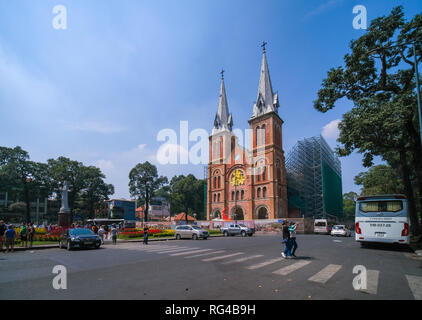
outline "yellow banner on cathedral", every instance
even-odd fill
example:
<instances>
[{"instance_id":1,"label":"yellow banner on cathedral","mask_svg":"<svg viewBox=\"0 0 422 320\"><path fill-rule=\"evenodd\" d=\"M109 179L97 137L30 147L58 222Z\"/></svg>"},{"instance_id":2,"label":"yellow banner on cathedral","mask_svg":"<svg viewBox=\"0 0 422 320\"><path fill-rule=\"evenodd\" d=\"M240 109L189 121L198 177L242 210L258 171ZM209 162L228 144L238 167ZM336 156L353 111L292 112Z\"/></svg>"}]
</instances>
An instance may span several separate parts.
<instances>
[{"instance_id":1,"label":"yellow banner on cathedral","mask_svg":"<svg viewBox=\"0 0 422 320\"><path fill-rule=\"evenodd\" d=\"M245 181L245 178L241 170L235 170L233 174L230 182L232 186L236 186L243 185Z\"/></svg>"}]
</instances>

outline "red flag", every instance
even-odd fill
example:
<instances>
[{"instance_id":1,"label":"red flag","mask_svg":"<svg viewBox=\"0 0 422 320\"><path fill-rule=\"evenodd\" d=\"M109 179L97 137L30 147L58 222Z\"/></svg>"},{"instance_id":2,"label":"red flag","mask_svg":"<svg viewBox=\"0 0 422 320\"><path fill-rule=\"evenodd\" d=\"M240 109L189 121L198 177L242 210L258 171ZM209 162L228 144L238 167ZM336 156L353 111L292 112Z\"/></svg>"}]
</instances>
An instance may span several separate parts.
<instances>
[{"instance_id":1,"label":"red flag","mask_svg":"<svg viewBox=\"0 0 422 320\"><path fill-rule=\"evenodd\" d=\"M226 211L225 207L222 211L222 216L223 220L230 221L229 217L227 216L225 212L226 212Z\"/></svg>"}]
</instances>

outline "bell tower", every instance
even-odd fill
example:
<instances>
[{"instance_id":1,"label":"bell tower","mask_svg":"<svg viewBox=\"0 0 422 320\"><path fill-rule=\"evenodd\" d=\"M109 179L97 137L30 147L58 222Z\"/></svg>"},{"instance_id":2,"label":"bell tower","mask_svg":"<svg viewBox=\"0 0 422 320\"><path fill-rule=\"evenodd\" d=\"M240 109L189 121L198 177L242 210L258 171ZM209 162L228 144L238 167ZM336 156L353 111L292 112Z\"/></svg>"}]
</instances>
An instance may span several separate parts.
<instances>
[{"instance_id":1,"label":"bell tower","mask_svg":"<svg viewBox=\"0 0 422 320\"><path fill-rule=\"evenodd\" d=\"M252 187L256 195L252 206L254 208L254 218L259 219L264 217L259 217L261 210L257 210L261 206L266 206L267 214L267 219L275 219L284 217L288 217L287 188L285 162L284 153L282 143L282 126L284 122L278 114L279 102L278 93L273 93L272 85L266 55L266 41L262 45L263 50L260 77L258 89L257 99L253 107L253 112L249 122L250 128L253 133L252 144L252 148L253 160L251 165L253 166ZM266 202L265 204L258 201L263 195L264 189Z\"/></svg>"}]
</instances>

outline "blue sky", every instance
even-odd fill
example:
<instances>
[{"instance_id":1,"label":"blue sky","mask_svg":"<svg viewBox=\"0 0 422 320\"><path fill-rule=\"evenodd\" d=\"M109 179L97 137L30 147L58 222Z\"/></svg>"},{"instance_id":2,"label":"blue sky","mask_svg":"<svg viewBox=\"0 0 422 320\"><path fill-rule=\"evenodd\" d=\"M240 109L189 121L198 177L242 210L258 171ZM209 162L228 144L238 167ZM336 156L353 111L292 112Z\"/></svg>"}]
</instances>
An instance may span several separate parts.
<instances>
[{"instance_id":1,"label":"blue sky","mask_svg":"<svg viewBox=\"0 0 422 320\"><path fill-rule=\"evenodd\" d=\"M220 69L225 68L225 81L229 108L233 116L235 128L246 129L256 97L261 59L261 42L268 41L267 55L274 92L279 91L280 103L279 114L285 122L283 129L284 150L286 154L297 140L321 134L325 126L324 135L331 146L336 146L336 121L352 107L349 101L341 101L335 109L325 114L314 111L312 103L329 68L341 65L350 41L364 34L365 30L355 30L352 25L354 5L363 5L367 8L368 20L388 14L395 5L403 5L408 19L422 10L421 2L416 0L402 1L383 0L361 1L338 0L228 1L162 0L158 1L112 0L71 1L67 0L0 0L0 145L11 147L19 145L30 153L32 160L43 161L63 155L90 165L98 165L116 189L115 197L128 197L128 173L137 163L149 160L158 165L159 173L170 178L174 175L192 173L202 179L204 165L159 165L155 157L161 142L156 141L159 130L170 128L179 131L179 121L189 121L189 129L201 128L211 131L217 107ZM353 182L353 177L364 169L361 165L361 155L354 154L341 160L343 172L343 192L360 190ZM54 6L61 4L67 8L67 30L55 30L52 25Z\"/></svg>"}]
</instances>

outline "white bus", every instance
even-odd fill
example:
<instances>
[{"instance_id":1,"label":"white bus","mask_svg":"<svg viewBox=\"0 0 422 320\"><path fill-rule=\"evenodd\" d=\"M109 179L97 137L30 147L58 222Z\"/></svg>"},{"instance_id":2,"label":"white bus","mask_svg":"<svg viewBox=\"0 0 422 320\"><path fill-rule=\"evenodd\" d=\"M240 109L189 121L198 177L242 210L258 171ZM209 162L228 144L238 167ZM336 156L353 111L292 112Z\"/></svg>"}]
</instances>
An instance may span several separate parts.
<instances>
[{"instance_id":1,"label":"white bus","mask_svg":"<svg viewBox=\"0 0 422 320\"><path fill-rule=\"evenodd\" d=\"M362 246L367 243L374 242L388 243L409 244L409 221L407 205L407 198L403 195L380 195L378 196L365 196L357 198L355 216L355 240L361 243Z\"/></svg>"}]
</instances>

